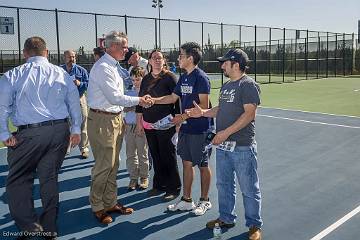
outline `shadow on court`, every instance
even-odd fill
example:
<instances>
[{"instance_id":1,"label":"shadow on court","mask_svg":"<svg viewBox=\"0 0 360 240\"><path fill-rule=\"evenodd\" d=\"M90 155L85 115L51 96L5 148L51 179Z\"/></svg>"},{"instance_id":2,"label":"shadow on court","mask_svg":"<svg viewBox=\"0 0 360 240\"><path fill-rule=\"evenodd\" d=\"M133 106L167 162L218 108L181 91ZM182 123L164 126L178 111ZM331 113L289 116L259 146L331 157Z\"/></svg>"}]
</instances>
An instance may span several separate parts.
<instances>
[{"instance_id":1,"label":"shadow on court","mask_svg":"<svg viewBox=\"0 0 360 240\"><path fill-rule=\"evenodd\" d=\"M360 147L360 119L356 118L270 109L259 109L256 125L259 158L258 167L263 200L263 238L271 240L295 240L310 239L338 220L359 205L360 179ZM204 216L196 217L189 213L171 213L165 212L168 203L163 202L161 196L148 198L146 191L126 191L129 180L125 165L124 151L121 152L121 163L117 177L119 201L135 209L134 213L128 216L112 215L115 221L107 226L99 224L92 213L88 198L90 189L91 178L90 174L94 161L92 154L89 159L80 159L78 151L74 150L72 154L65 159L59 175L60 205L58 222L60 239L178 239L187 240L212 238L212 231L205 228L206 222L218 217L215 165L215 153L210 162L213 173L210 196L213 206ZM0 153L0 233L6 231L17 232L9 213L5 190L5 182L8 169L6 163L6 152L4 148ZM244 213L240 191L238 190L236 209L238 219L235 227L223 232L223 239L247 239L247 229L244 225ZM326 239L358 239L358 232L354 226L360 226L360 216L356 216L328 235ZM196 168L193 186L193 197L196 202L200 195L199 172ZM34 198L37 211L41 210L38 180L34 185ZM180 172L182 168L180 159L178 163Z\"/></svg>"}]
</instances>

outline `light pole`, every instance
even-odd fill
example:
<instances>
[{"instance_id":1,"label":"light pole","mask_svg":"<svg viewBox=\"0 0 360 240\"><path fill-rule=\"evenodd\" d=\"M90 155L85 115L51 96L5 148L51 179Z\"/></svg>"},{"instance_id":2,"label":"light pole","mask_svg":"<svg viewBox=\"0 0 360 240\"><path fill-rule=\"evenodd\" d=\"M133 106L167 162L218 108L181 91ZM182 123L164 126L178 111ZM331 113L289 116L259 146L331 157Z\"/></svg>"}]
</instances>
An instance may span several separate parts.
<instances>
[{"instance_id":1,"label":"light pole","mask_svg":"<svg viewBox=\"0 0 360 240\"><path fill-rule=\"evenodd\" d=\"M158 18L159 34L159 47L161 50L161 29L160 25L161 11L160 9L163 8L163 3L162 5L163 0L152 0L153 4L152 5L153 8L158 8Z\"/></svg>"}]
</instances>

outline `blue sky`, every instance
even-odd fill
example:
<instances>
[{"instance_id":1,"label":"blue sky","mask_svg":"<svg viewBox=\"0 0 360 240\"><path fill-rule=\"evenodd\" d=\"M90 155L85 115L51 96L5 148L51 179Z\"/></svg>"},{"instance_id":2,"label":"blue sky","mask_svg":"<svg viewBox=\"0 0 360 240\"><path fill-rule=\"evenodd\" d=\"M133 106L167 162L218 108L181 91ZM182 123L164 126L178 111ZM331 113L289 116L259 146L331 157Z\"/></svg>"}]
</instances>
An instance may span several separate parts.
<instances>
[{"instance_id":1,"label":"blue sky","mask_svg":"<svg viewBox=\"0 0 360 240\"><path fill-rule=\"evenodd\" d=\"M164 7L161 13L163 18L183 19L201 21L206 21L250 25L255 25L315 30L336 32L357 33L357 22L360 18L360 0L348 0L344 1L336 0L301 0L297 1L287 0L258 0L254 1L234 0L164 0ZM95 0L20 0L0 0L0 4L13 6L39 8L43 8L93 12L138 16L157 17L157 12L151 6L151 0Z\"/></svg>"}]
</instances>

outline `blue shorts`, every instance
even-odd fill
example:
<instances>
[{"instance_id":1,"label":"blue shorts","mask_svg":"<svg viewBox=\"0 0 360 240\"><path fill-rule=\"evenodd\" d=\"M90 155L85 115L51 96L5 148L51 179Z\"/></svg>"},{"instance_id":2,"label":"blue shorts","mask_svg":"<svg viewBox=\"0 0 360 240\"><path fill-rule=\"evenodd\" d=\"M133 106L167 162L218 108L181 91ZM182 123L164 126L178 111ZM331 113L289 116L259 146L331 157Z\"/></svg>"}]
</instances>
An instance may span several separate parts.
<instances>
[{"instance_id":1,"label":"blue shorts","mask_svg":"<svg viewBox=\"0 0 360 240\"><path fill-rule=\"evenodd\" d=\"M200 167L208 167L208 163L210 158L212 149L208 149L207 151L203 152L205 148L206 144L206 141L207 133L197 134L190 134L179 132L177 148L177 153L181 158L184 161L188 161L192 162L193 166L199 165L197 166Z\"/></svg>"}]
</instances>

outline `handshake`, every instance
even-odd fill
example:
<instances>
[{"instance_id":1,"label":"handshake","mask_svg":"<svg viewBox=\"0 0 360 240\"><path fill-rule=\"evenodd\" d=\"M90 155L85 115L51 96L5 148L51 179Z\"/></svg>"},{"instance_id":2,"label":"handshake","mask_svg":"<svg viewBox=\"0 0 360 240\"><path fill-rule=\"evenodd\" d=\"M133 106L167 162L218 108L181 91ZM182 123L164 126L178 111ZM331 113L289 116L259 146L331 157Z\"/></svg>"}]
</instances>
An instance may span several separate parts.
<instances>
[{"instance_id":1,"label":"handshake","mask_svg":"<svg viewBox=\"0 0 360 240\"><path fill-rule=\"evenodd\" d=\"M155 104L155 99L153 98L149 95L146 95L142 97L139 97L140 101L139 100L139 105L145 108L148 108Z\"/></svg>"}]
</instances>

